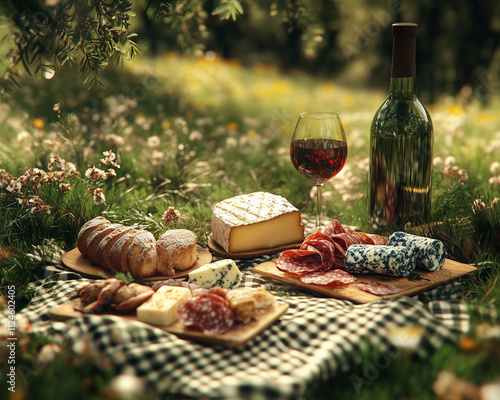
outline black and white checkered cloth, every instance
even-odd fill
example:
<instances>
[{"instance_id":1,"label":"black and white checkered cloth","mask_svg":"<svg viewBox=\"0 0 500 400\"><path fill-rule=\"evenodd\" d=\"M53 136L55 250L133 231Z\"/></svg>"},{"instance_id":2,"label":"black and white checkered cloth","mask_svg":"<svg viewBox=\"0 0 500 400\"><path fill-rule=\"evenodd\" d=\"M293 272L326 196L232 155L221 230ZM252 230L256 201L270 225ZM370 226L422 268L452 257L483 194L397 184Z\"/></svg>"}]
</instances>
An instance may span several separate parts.
<instances>
[{"instance_id":1,"label":"black and white checkered cloth","mask_svg":"<svg viewBox=\"0 0 500 400\"><path fill-rule=\"evenodd\" d=\"M300 398L317 382L326 380L362 361L364 347L370 343L382 350L394 348L395 344L389 340L388 329L419 326L421 330L420 340L414 348L417 353L425 354L447 342L454 341L469 330L469 318L465 303L461 299L461 284L455 283L412 298L405 297L394 300L382 300L357 306L350 302L317 296L284 286L252 273L252 267L277 256L265 256L257 259L236 262L244 275L243 286L263 286L275 294L277 299L289 303L289 309L283 317L242 348L219 347L184 340L149 325L115 316L89 315L65 322L52 321L48 313L52 308L67 302L76 294L78 287L88 280L75 273L64 271L63 267L49 266L45 268L45 277L34 285L37 293L28 306L16 316L30 319L32 333L46 335L103 365L113 366L118 374L133 374L143 379L150 388L161 396L176 395L189 397L222 398L272 398L285 399ZM1 315L0 325L6 324L5 315Z\"/></svg>"}]
</instances>

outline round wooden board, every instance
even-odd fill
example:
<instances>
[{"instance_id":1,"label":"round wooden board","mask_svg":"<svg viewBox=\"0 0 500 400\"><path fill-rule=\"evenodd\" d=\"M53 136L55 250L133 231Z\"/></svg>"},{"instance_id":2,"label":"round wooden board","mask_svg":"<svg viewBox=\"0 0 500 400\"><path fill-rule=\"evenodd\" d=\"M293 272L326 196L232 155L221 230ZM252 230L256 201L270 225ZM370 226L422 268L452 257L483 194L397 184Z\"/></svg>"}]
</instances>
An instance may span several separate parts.
<instances>
[{"instance_id":1,"label":"round wooden board","mask_svg":"<svg viewBox=\"0 0 500 400\"><path fill-rule=\"evenodd\" d=\"M286 250L293 249L299 249L303 242L298 243L294 243L266 249L255 250L247 252L237 253L228 253L220 246L210 237L208 240L208 246L212 254L217 256L226 258L231 259L247 259L256 258L265 255L269 255L279 253Z\"/></svg>"},{"instance_id":2,"label":"round wooden board","mask_svg":"<svg viewBox=\"0 0 500 400\"><path fill-rule=\"evenodd\" d=\"M99 278L112 277L116 274L97 265L91 264L88 258L82 255L78 248L76 248L66 253L63 259L64 265L73 271L81 274L82 276L92 278ZM176 271L174 276L157 275L143 278L139 278L145 281L155 281L164 280L172 278L180 278L188 276L189 273L206 264L210 263L212 260L212 254L207 249L198 249L198 261L190 268L183 271Z\"/></svg>"}]
</instances>

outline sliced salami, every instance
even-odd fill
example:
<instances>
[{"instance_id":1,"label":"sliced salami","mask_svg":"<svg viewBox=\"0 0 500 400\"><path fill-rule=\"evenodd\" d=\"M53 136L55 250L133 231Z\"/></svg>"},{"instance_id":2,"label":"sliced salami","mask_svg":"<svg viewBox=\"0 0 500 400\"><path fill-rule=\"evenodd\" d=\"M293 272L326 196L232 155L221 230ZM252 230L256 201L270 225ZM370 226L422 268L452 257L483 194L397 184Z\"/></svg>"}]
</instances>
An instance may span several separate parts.
<instances>
[{"instance_id":1,"label":"sliced salami","mask_svg":"<svg viewBox=\"0 0 500 400\"><path fill-rule=\"evenodd\" d=\"M375 234L367 234L368 237L373 241L374 245L386 245L387 243L387 239L379 235Z\"/></svg>"},{"instance_id":2,"label":"sliced salami","mask_svg":"<svg viewBox=\"0 0 500 400\"><path fill-rule=\"evenodd\" d=\"M230 307L229 302L218 295L211 293L207 293L199 296L191 298L178 308L178 316L179 320L184 326L191 327L197 327L202 330L204 334L211 336L223 334L229 330L233 326L235 319L234 313Z\"/></svg>"},{"instance_id":3,"label":"sliced salami","mask_svg":"<svg viewBox=\"0 0 500 400\"><path fill-rule=\"evenodd\" d=\"M345 286L354 283L356 279L355 277L347 272L340 269L335 269L324 272L314 272L303 275L299 278L302 282L308 284L312 284L324 286Z\"/></svg>"},{"instance_id":4,"label":"sliced salami","mask_svg":"<svg viewBox=\"0 0 500 400\"><path fill-rule=\"evenodd\" d=\"M353 230L353 234L357 236L361 240L362 244L368 244L373 245L375 244L372 238L368 237L370 236L362 232L354 231Z\"/></svg>"},{"instance_id":5,"label":"sliced salami","mask_svg":"<svg viewBox=\"0 0 500 400\"><path fill-rule=\"evenodd\" d=\"M220 287L218 287L216 286L209 289L208 292L209 293L217 295L225 299L228 292L229 294L230 290L231 289Z\"/></svg>"},{"instance_id":6,"label":"sliced salami","mask_svg":"<svg viewBox=\"0 0 500 400\"><path fill-rule=\"evenodd\" d=\"M395 286L383 283L377 282L361 282L356 285L359 289L372 294L380 296L395 294L401 291L399 288Z\"/></svg>"},{"instance_id":7,"label":"sliced salami","mask_svg":"<svg viewBox=\"0 0 500 400\"><path fill-rule=\"evenodd\" d=\"M281 270L296 275L302 275L309 272L313 272L321 270L323 265L322 257L318 251L312 250L286 250L280 254L276 262L276 267Z\"/></svg>"},{"instance_id":8,"label":"sliced salami","mask_svg":"<svg viewBox=\"0 0 500 400\"><path fill-rule=\"evenodd\" d=\"M331 236L341 233L345 233L345 230L341 223L337 220L331 220L329 224L321 229L322 233L326 235Z\"/></svg>"}]
</instances>

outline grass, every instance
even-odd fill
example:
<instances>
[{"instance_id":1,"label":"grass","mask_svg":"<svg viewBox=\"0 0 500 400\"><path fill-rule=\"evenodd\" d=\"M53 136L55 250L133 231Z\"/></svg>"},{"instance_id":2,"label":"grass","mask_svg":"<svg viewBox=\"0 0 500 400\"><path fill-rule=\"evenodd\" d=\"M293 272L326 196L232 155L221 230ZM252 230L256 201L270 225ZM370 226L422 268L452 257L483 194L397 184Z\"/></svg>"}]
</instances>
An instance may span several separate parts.
<instances>
[{"instance_id":1,"label":"grass","mask_svg":"<svg viewBox=\"0 0 500 400\"><path fill-rule=\"evenodd\" d=\"M1 291L13 283L19 290L19 309L29 301L31 294L26 283L37 279L40 262L49 262L55 251L73 249L78 228L90 218L105 213L111 220L144 226L157 236L167 228L184 227L195 231L202 245L206 244L210 229L211 207L215 202L238 194L263 190L282 195L306 214L313 214L315 203L310 195L311 183L294 170L289 160L289 142L298 113L307 110L335 110L341 115L349 145L348 161L343 171L324 187L323 215L368 230L366 204L369 130L372 116L385 96L385 90L345 87L336 82L318 79L297 72L285 75L270 66L260 65L248 70L235 62L213 58L194 59L168 54L156 60L145 57L127 65L124 70L107 72L103 76L104 89L86 91L74 77L75 70L64 70L48 82L22 78L20 88L12 92L0 105L0 167L16 178L23 175L28 167L49 172L48 165L54 155L74 164L80 175L65 176L62 180L26 182L17 194L0 188L0 223ZM498 323L498 316L484 316L484 309L499 302L500 236L500 184L495 184L500 170L494 163L500 159L500 100L498 95L484 105L472 98L470 102L445 97L428 108L433 119L435 132L432 223L425 234L444 240L450 258L481 266L478 275L464 280L473 323L471 334L482 323ZM475 342L474 353L456 345L438 349L428 369L429 359L417 360L415 364L392 366L370 385L370 389L387 399L385 391L396 375L402 382L421 371L421 399L429 389L440 370L470 363L469 367L455 368L457 375L479 384L499 375L483 375L481 367L487 367L486 344ZM101 161L110 149L117 155L116 176L108 175L106 179L90 179L85 172L94 166L105 171L112 166ZM172 205L184 216L179 222L164 224L162 213ZM347 375L336 378L338 395L353 392ZM107 202L95 204L89 189L102 189ZM35 196L39 196L39 207L50 206L50 215L35 208ZM61 190L60 183L72 185L70 191ZM322 386L309 395L313 399L322 391ZM29 256L39 249L39 257Z\"/></svg>"}]
</instances>

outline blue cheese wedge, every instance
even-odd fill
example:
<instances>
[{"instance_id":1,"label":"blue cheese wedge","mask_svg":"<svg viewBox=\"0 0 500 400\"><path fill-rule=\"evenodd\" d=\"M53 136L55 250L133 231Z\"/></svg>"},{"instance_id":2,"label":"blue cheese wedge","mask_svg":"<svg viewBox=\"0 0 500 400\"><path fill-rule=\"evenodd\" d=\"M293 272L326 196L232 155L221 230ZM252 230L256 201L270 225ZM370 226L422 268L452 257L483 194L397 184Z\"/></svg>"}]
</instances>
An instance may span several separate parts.
<instances>
[{"instance_id":1,"label":"blue cheese wedge","mask_svg":"<svg viewBox=\"0 0 500 400\"><path fill-rule=\"evenodd\" d=\"M405 246L414 247L416 255L416 266L427 270L434 271L439 270L444 264L446 257L446 251L443 244L440 240L409 234L405 232L394 232L389 238L387 245L390 246Z\"/></svg>"},{"instance_id":2,"label":"blue cheese wedge","mask_svg":"<svg viewBox=\"0 0 500 400\"><path fill-rule=\"evenodd\" d=\"M137 319L140 321L151 324L161 326L168 326L175 322L178 318L177 313L178 307L192 297L191 290L184 287L161 286L153 295L150 299L137 308Z\"/></svg>"},{"instance_id":3,"label":"blue cheese wedge","mask_svg":"<svg viewBox=\"0 0 500 400\"><path fill-rule=\"evenodd\" d=\"M242 275L240 271L233 260L229 259L224 259L203 266L189 273L189 282L204 288L208 289L212 287L232 288L237 286L241 281Z\"/></svg>"},{"instance_id":4,"label":"blue cheese wedge","mask_svg":"<svg viewBox=\"0 0 500 400\"><path fill-rule=\"evenodd\" d=\"M212 207L212 239L228 253L238 253L271 248L294 243L301 243L304 239L304 227L301 223L301 212L283 197L266 192L254 192L233 197L217 203Z\"/></svg>"},{"instance_id":5,"label":"blue cheese wedge","mask_svg":"<svg viewBox=\"0 0 500 400\"><path fill-rule=\"evenodd\" d=\"M356 274L368 274L373 273L401 277L407 277L415 268L415 252L413 247L399 246L375 245L366 245L352 245L346 250L345 260L346 268L349 273Z\"/></svg>"}]
</instances>

